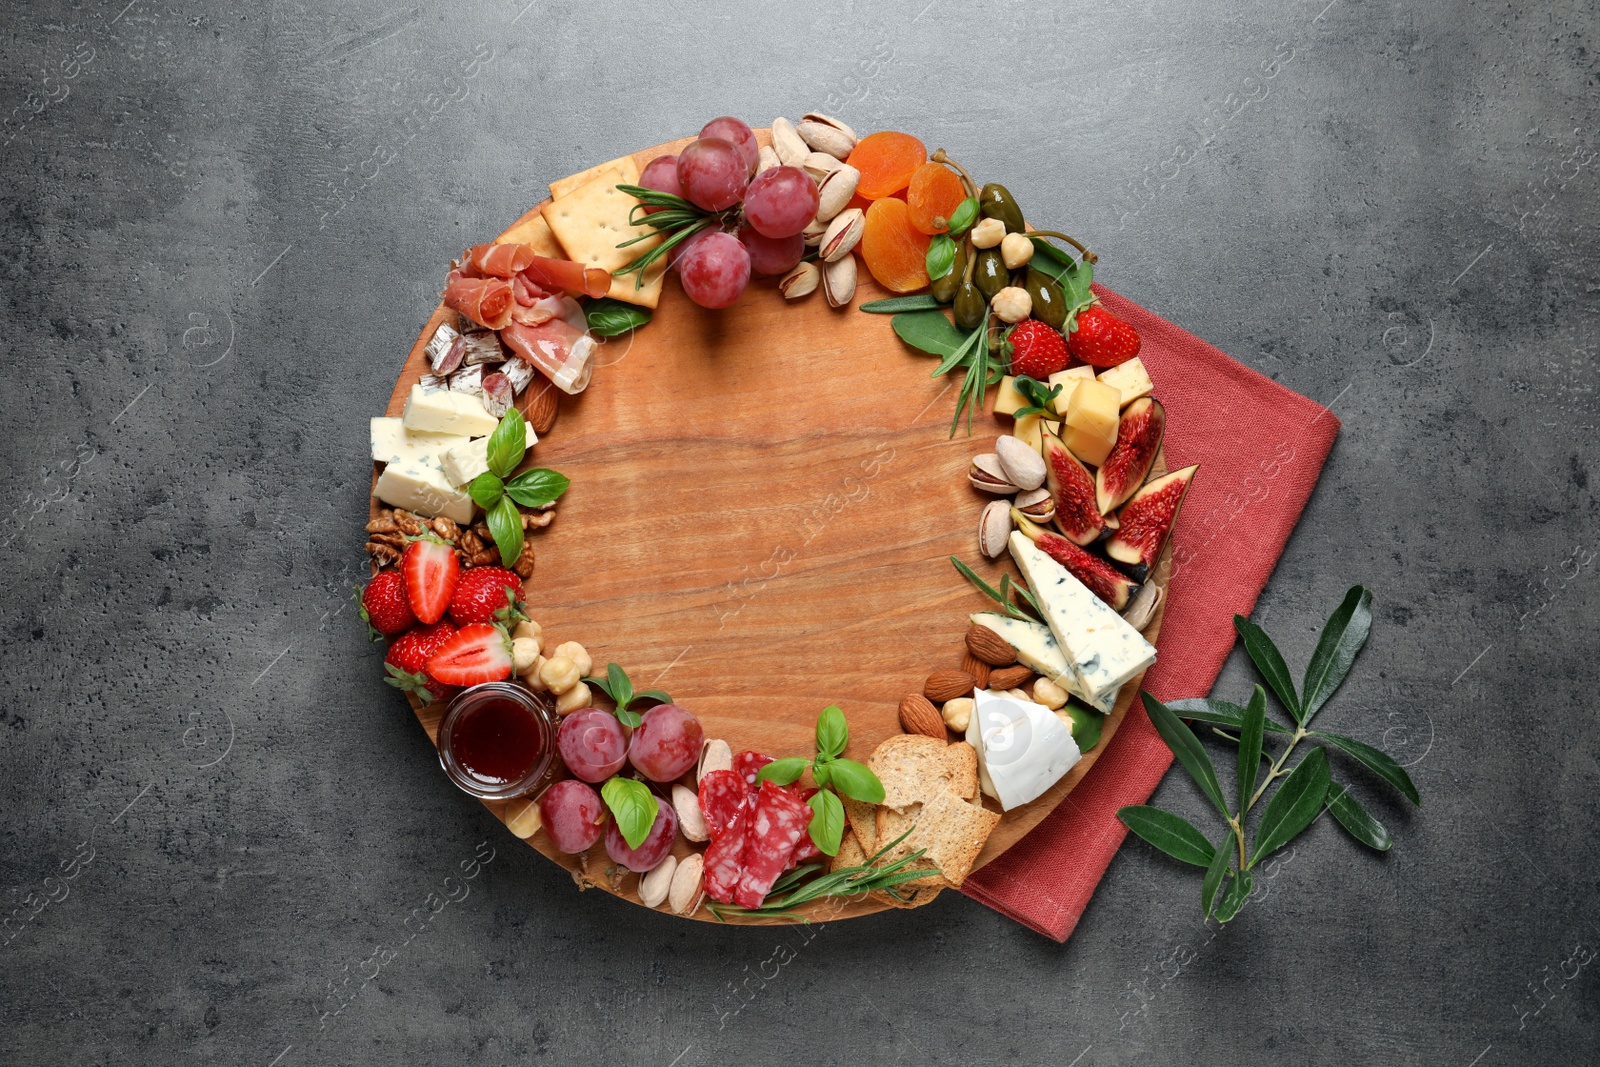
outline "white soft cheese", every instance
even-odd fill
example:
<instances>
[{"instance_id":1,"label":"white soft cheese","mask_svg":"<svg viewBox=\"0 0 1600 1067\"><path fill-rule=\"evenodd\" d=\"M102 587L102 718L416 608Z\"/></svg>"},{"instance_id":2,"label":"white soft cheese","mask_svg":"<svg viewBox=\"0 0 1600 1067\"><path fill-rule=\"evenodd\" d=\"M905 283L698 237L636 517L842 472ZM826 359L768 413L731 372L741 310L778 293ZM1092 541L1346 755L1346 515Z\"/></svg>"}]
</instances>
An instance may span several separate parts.
<instances>
[{"instance_id":1,"label":"white soft cheese","mask_svg":"<svg viewBox=\"0 0 1600 1067\"><path fill-rule=\"evenodd\" d=\"M965 737L977 752L981 788L1007 811L1032 801L1056 784L1082 757L1067 725L1054 713L1042 705L980 689L975 692L975 704Z\"/></svg>"}]
</instances>

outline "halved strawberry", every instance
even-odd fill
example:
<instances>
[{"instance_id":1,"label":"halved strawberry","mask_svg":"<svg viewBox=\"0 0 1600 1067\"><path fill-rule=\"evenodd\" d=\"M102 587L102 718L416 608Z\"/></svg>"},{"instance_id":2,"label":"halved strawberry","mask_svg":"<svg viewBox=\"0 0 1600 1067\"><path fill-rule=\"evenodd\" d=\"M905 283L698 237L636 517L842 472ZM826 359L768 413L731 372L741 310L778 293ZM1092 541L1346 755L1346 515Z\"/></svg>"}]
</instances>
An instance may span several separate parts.
<instances>
[{"instance_id":1,"label":"halved strawberry","mask_svg":"<svg viewBox=\"0 0 1600 1067\"><path fill-rule=\"evenodd\" d=\"M415 693L425 704L444 699L452 691L449 686L431 677L427 670L428 661L456 632L455 626L446 620L434 624L414 627L395 640L385 658L385 669L389 676L384 680L389 684L406 692Z\"/></svg>"},{"instance_id":2,"label":"halved strawberry","mask_svg":"<svg viewBox=\"0 0 1600 1067\"><path fill-rule=\"evenodd\" d=\"M474 623L463 627L444 643L427 662L427 672L437 680L464 687L510 678L512 671L512 655L511 640L503 629L492 624Z\"/></svg>"},{"instance_id":3,"label":"halved strawberry","mask_svg":"<svg viewBox=\"0 0 1600 1067\"><path fill-rule=\"evenodd\" d=\"M402 578L398 571L384 570L375 575L360 595L360 616L378 636L392 637L409 629L416 621L407 599Z\"/></svg>"},{"instance_id":4,"label":"halved strawberry","mask_svg":"<svg viewBox=\"0 0 1600 1067\"><path fill-rule=\"evenodd\" d=\"M456 625L480 623L500 622L510 626L526 617L516 606L522 592L522 580L513 572L502 567L485 566L471 568L462 574L450 602L449 613Z\"/></svg>"},{"instance_id":5,"label":"halved strawberry","mask_svg":"<svg viewBox=\"0 0 1600 1067\"><path fill-rule=\"evenodd\" d=\"M404 550L401 565L407 600L418 621L431 624L442 618L448 608L459 578L460 562L453 545L429 532L416 538Z\"/></svg>"}]
</instances>

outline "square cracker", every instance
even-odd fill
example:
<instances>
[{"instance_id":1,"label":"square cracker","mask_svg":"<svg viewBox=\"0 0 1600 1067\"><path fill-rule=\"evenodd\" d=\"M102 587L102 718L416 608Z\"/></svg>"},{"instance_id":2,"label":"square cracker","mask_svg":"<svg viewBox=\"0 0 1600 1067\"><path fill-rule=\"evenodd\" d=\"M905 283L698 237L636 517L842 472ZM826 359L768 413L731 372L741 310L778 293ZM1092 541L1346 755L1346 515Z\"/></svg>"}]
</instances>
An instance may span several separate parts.
<instances>
[{"instance_id":1,"label":"square cracker","mask_svg":"<svg viewBox=\"0 0 1600 1067\"><path fill-rule=\"evenodd\" d=\"M549 184L551 199L558 199L612 169L625 170L630 167L634 168L634 178L627 180L628 185L636 183L638 175L637 167L631 154L592 167Z\"/></svg>"},{"instance_id":2,"label":"square cracker","mask_svg":"<svg viewBox=\"0 0 1600 1067\"><path fill-rule=\"evenodd\" d=\"M661 236L652 234L648 239L621 249L618 245L648 231L629 222L629 214L639 201L617 189L617 185L638 182L638 169L629 156L624 167L607 169L596 177L544 206L540 212L570 260L613 273L662 241ZM647 274L643 286L636 286L636 276L612 279L610 297L654 309L658 304L668 262L664 256Z\"/></svg>"},{"instance_id":3,"label":"square cracker","mask_svg":"<svg viewBox=\"0 0 1600 1067\"><path fill-rule=\"evenodd\" d=\"M531 217L515 225L500 235L494 243L515 243L529 245L537 255L558 259L567 259L567 254L555 237L548 223L539 212Z\"/></svg>"}]
</instances>

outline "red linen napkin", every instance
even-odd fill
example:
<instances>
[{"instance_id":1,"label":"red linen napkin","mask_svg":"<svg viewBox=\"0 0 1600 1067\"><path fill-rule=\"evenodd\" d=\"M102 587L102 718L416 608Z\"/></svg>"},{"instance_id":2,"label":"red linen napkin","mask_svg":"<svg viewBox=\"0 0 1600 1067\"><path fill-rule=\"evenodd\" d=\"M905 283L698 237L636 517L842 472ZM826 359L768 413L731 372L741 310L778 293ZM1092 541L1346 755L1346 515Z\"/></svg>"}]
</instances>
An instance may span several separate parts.
<instances>
[{"instance_id":1,"label":"red linen napkin","mask_svg":"<svg viewBox=\"0 0 1600 1067\"><path fill-rule=\"evenodd\" d=\"M1158 662L1145 676L1143 687L1161 700L1207 695L1233 645L1232 615L1249 615L1313 489L1340 425L1327 409L1242 365L1212 346L1109 290L1094 286L1107 309L1132 323L1142 337L1141 357L1167 410L1166 461L1169 469L1201 463L1174 530L1174 569L1158 647ZM1086 777L1037 828L995 861L966 879L964 893L1058 941L1066 941L1127 832L1114 813L1122 806L1146 803L1173 759L1137 700L1111 742Z\"/></svg>"}]
</instances>

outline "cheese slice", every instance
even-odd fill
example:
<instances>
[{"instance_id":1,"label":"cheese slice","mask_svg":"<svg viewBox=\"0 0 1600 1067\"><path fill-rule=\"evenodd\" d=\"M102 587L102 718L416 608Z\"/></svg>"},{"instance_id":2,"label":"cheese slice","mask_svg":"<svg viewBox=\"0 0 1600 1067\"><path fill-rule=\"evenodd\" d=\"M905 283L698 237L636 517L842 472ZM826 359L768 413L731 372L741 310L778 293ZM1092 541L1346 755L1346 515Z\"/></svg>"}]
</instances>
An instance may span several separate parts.
<instances>
[{"instance_id":1,"label":"cheese slice","mask_svg":"<svg viewBox=\"0 0 1600 1067\"><path fill-rule=\"evenodd\" d=\"M1046 620L1083 694L1092 700L1117 692L1120 687L1156 661L1156 650L1133 627L1020 531L1012 532L1009 549L1039 603Z\"/></svg>"},{"instance_id":2,"label":"cheese slice","mask_svg":"<svg viewBox=\"0 0 1600 1067\"><path fill-rule=\"evenodd\" d=\"M977 752L981 788L1007 811L1032 801L1056 784L1082 757L1068 727L1053 712L1039 704L980 689L975 692L975 704L965 737Z\"/></svg>"},{"instance_id":3,"label":"cheese slice","mask_svg":"<svg viewBox=\"0 0 1600 1067\"><path fill-rule=\"evenodd\" d=\"M440 456L440 465L447 480L454 486L465 486L479 475L488 471L487 453L488 437L482 437L459 444L443 452Z\"/></svg>"},{"instance_id":4,"label":"cheese slice","mask_svg":"<svg viewBox=\"0 0 1600 1067\"><path fill-rule=\"evenodd\" d=\"M1053 633L1045 624L994 613L976 613L971 616L971 622L994 631L1016 651L1019 662L1066 690L1069 694L1102 714L1110 714L1118 698L1115 692L1091 699L1082 692Z\"/></svg>"},{"instance_id":5,"label":"cheese slice","mask_svg":"<svg viewBox=\"0 0 1600 1067\"><path fill-rule=\"evenodd\" d=\"M414 385L408 397L402 418L404 428L410 431L471 437L488 435L494 431L499 421L486 410L480 397L473 394L450 391L427 391L420 385Z\"/></svg>"},{"instance_id":6,"label":"cheese slice","mask_svg":"<svg viewBox=\"0 0 1600 1067\"><path fill-rule=\"evenodd\" d=\"M451 486L440 469L415 460L396 460L388 463L380 475L372 494L386 503L424 517L445 517L463 525L471 522L474 512L474 503L468 494Z\"/></svg>"},{"instance_id":7,"label":"cheese slice","mask_svg":"<svg viewBox=\"0 0 1600 1067\"><path fill-rule=\"evenodd\" d=\"M464 435L413 432L405 429L401 418L374 417L370 421L371 456L374 461L387 463L399 460L419 461L431 466L439 466L441 454L454 447L468 443L471 439Z\"/></svg>"}]
</instances>

